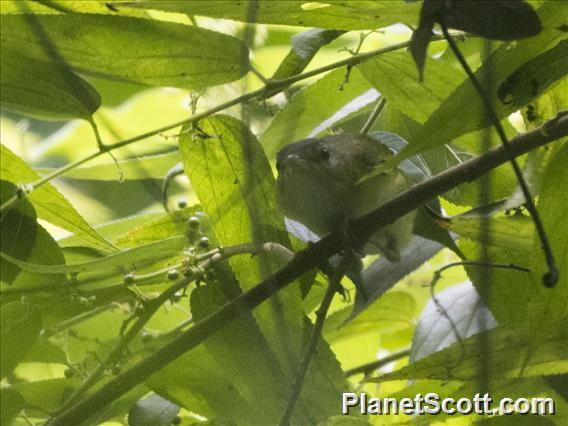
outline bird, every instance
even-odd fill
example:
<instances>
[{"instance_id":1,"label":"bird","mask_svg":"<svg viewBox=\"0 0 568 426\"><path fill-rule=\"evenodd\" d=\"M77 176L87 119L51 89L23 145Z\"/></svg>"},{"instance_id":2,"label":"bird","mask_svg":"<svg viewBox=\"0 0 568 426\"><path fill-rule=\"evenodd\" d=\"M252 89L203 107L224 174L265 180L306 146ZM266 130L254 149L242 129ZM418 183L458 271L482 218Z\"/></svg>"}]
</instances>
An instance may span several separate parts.
<instances>
[{"instance_id":1,"label":"bird","mask_svg":"<svg viewBox=\"0 0 568 426\"><path fill-rule=\"evenodd\" d=\"M277 153L276 166L278 174L276 184L277 200L285 216L293 220L301 223L320 238L345 226L346 221L360 217L376 209L411 186L410 180L399 168L388 166L394 155L390 148L378 140L367 135L349 134L339 134L316 138L307 138L285 146ZM411 240L415 212L410 212L393 223L373 233L364 246L361 255L380 253L393 263L399 261L402 248Z\"/></svg>"}]
</instances>

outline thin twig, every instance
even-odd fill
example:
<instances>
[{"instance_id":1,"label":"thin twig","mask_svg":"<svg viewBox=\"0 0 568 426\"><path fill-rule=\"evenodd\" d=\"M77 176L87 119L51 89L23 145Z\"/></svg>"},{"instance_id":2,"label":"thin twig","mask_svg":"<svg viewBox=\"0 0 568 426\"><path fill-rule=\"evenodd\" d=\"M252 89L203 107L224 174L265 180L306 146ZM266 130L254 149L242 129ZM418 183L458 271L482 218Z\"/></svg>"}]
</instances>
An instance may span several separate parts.
<instances>
[{"instance_id":1,"label":"thin twig","mask_svg":"<svg viewBox=\"0 0 568 426\"><path fill-rule=\"evenodd\" d=\"M340 288L340 282L348 266L348 260L347 256L343 256L340 264L332 274L329 280L329 284L320 306L316 314L316 321L309 341L297 371L290 395L288 401L286 409L279 423L280 426L288 426L292 417L295 406L300 396L309 367L316 353L317 345L321 337L323 327L330 305L335 294Z\"/></svg>"},{"instance_id":2,"label":"thin twig","mask_svg":"<svg viewBox=\"0 0 568 426\"><path fill-rule=\"evenodd\" d=\"M267 84L269 83L268 79L257 70L254 66L250 65L250 70L262 83Z\"/></svg>"},{"instance_id":3,"label":"thin twig","mask_svg":"<svg viewBox=\"0 0 568 426\"><path fill-rule=\"evenodd\" d=\"M347 378L348 377L359 374L363 374L366 376L372 372L390 363L406 357L410 355L410 349L409 349L394 353L388 356L360 366L354 368L346 371L344 374Z\"/></svg>"},{"instance_id":4,"label":"thin twig","mask_svg":"<svg viewBox=\"0 0 568 426\"><path fill-rule=\"evenodd\" d=\"M386 99L381 95L375 107L369 116L366 122L360 132L361 135L366 135L370 130L376 121L383 109L386 103Z\"/></svg>"},{"instance_id":5,"label":"thin twig","mask_svg":"<svg viewBox=\"0 0 568 426\"><path fill-rule=\"evenodd\" d=\"M506 152L526 201L526 207L531 216L541 243L548 267L549 271L542 276L543 282L546 287L554 287L558 281L559 275L554 256L543 225L519 165L511 151L510 144L498 117L493 108L490 98L471 69L452 37L450 35L446 23L442 20L441 25L444 36L456 57L466 72L472 83L479 94L486 108L486 112L491 120L500 138Z\"/></svg>"}]
</instances>

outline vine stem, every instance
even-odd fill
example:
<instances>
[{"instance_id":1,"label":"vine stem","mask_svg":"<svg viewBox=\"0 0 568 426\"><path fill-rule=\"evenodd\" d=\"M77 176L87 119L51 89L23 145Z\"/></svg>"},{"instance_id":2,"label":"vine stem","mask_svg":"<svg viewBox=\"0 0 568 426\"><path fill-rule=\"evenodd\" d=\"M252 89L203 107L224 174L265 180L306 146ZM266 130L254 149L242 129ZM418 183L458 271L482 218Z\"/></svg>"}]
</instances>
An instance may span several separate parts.
<instances>
[{"instance_id":1,"label":"vine stem","mask_svg":"<svg viewBox=\"0 0 568 426\"><path fill-rule=\"evenodd\" d=\"M379 100L371 113L368 118L360 132L361 135L366 135L371 129L386 104L386 100L382 94Z\"/></svg>"},{"instance_id":2,"label":"vine stem","mask_svg":"<svg viewBox=\"0 0 568 426\"><path fill-rule=\"evenodd\" d=\"M493 123L512 166L518 182L526 201L526 207L531 216L541 243L549 270L542 277L545 286L551 288L555 286L559 278L559 272L557 268L554 256L542 222L534 203L532 196L523 175L519 165L511 151L510 143L497 115L492 105L490 98L475 75L453 39L450 35L445 21L442 19L440 23L444 37L474 86L483 102L486 108L486 112Z\"/></svg>"},{"instance_id":3,"label":"vine stem","mask_svg":"<svg viewBox=\"0 0 568 426\"><path fill-rule=\"evenodd\" d=\"M269 80L265 86L254 91L244 94L201 113L194 114L190 118L179 121L116 143L102 146L95 152L68 164L46 175L31 185L29 192L40 187L51 180L85 163L113 150L121 148L164 132L195 122L236 105L258 98L263 98L273 95L278 92L297 82L346 65L353 65L375 56L405 48L410 45L410 40L356 55L350 57L322 67L283 79L275 80ZM0 212L11 206L22 196L14 195L0 206Z\"/></svg>"}]
</instances>

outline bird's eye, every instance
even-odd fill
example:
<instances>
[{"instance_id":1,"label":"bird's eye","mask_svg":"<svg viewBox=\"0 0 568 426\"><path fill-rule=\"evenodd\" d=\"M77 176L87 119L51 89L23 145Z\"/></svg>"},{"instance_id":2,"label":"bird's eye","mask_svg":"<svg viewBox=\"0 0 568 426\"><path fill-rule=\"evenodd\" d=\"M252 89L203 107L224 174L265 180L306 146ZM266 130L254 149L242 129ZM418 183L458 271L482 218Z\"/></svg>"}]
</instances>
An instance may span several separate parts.
<instances>
[{"instance_id":1,"label":"bird's eye","mask_svg":"<svg viewBox=\"0 0 568 426\"><path fill-rule=\"evenodd\" d=\"M319 152L320 156L321 159L326 161L329 160L330 155L327 147L322 147Z\"/></svg>"}]
</instances>

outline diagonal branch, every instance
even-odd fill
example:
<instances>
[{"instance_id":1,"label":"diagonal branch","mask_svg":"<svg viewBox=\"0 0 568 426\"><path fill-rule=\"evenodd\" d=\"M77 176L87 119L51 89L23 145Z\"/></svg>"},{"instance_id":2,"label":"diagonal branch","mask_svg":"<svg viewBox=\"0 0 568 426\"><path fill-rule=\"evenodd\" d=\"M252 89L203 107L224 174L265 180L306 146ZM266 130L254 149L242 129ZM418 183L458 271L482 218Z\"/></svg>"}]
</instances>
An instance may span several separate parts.
<instances>
[{"instance_id":1,"label":"diagonal branch","mask_svg":"<svg viewBox=\"0 0 568 426\"><path fill-rule=\"evenodd\" d=\"M328 258L342 249L345 239L345 232L337 232L331 234L297 254L289 263L246 293L241 295L209 315L185 332L178 338L102 386L98 390L48 422L49 426L79 424L186 352L197 346L243 313L253 309L305 273L321 264ZM474 180L509 160L509 154L500 146L435 176L414 186L369 214L350 222L344 230L353 237L363 239L430 200L463 183ZM510 141L510 153L516 157L536 148L568 135L568 111L563 111L539 128L517 136Z\"/></svg>"}]
</instances>

